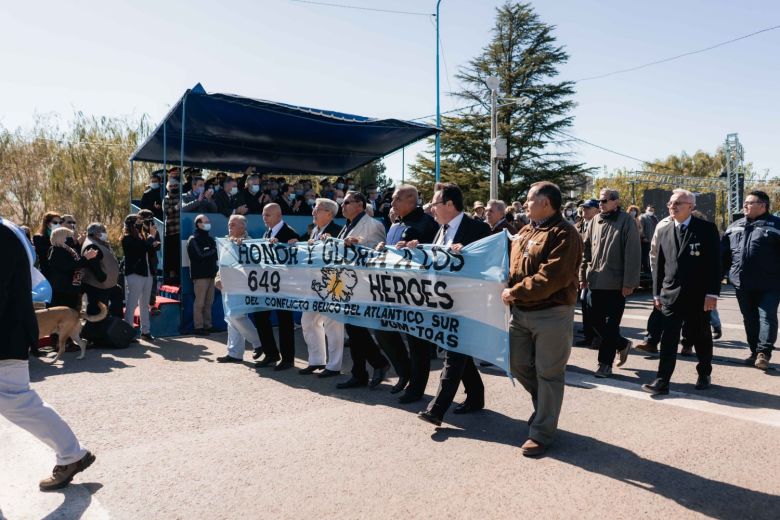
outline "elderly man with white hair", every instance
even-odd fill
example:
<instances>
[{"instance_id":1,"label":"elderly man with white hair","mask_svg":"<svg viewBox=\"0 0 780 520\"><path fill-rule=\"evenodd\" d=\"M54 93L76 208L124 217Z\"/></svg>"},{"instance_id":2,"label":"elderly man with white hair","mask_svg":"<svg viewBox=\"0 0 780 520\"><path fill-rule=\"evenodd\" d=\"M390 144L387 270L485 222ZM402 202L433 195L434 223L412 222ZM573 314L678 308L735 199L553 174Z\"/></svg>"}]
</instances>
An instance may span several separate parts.
<instances>
[{"instance_id":1,"label":"elderly man with white hair","mask_svg":"<svg viewBox=\"0 0 780 520\"><path fill-rule=\"evenodd\" d=\"M308 367L299 370L300 375L309 375L318 370L323 369L317 376L323 378L339 375L342 367L344 336L344 324L325 315L317 312L302 312L301 323L303 336L308 348ZM332 221L339 209L337 204L332 200L325 198L317 198L312 213L315 226L311 231L309 243L313 243L321 239L322 235L331 236L338 236L342 227Z\"/></svg>"},{"instance_id":2,"label":"elderly man with white hair","mask_svg":"<svg viewBox=\"0 0 780 520\"><path fill-rule=\"evenodd\" d=\"M245 314L225 318L228 328L227 348L228 352L225 356L217 357L217 363L242 363L246 340L250 343L254 350L259 351L261 347L261 342L257 331L251 319ZM243 215L235 214L230 217L228 223L228 233L227 238L236 245L240 245L245 240L252 239L246 230L247 224L246 219ZM221 291L222 285L218 272L215 281L215 287Z\"/></svg>"}]
</instances>

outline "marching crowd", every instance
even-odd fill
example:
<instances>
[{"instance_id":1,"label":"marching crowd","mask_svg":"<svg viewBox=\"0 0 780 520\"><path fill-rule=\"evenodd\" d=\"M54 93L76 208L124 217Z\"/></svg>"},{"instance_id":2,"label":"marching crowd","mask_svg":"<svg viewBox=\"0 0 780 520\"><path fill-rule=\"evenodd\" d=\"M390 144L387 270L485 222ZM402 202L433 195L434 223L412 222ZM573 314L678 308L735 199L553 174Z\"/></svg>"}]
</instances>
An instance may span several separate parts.
<instances>
[{"instance_id":1,"label":"marching crowd","mask_svg":"<svg viewBox=\"0 0 780 520\"><path fill-rule=\"evenodd\" d=\"M421 244L442 245L457 252L464 246L505 229L511 234L509 281L500 298L510 308L510 371L528 392L534 407L522 453L527 456L543 455L554 438L563 401L565 370L573 342L573 322L578 299L582 305L584 345L599 350L594 376L604 378L626 363L633 343L621 335L620 325L627 297L639 287L642 270L651 274L654 304L645 341L635 348L661 354L656 378L642 386L653 395L668 394L682 333L684 354L698 356L696 390L706 390L711 384L713 337L721 332L714 317L724 275L734 285L751 353L745 362L766 371L778 333L777 312L780 294L780 218L771 215L767 193L754 191L745 196L744 215L720 236L716 226L695 212L695 194L683 189L674 190L667 206L670 216L659 220L650 206L641 214L636 206L624 211L618 191L602 189L598 198L564 206L560 189L550 182L533 183L521 208L496 200L474 204L474 215L466 215L463 194L457 184L438 184L430 202L423 205L416 187L402 184L390 193L352 191L347 181L321 185L317 195L306 180L290 185L249 172L239 180L226 177L209 182L195 175L185 182L181 210L196 212L194 233L186 242L195 292L194 319L198 334L207 334L212 327L210 311L215 288L220 289L216 245L207 215L216 209L229 217L227 238L237 243L248 239L245 214L260 212L265 225L264 239L285 243L333 238L371 248L414 248ZM29 317L9 295L30 294L30 278L17 275L37 251L39 266L54 288L53 303L79 308L82 290L88 297L88 314L97 314L97 302L106 303L115 315L122 315L123 295L116 280L125 277L124 317L129 323L139 306L142 337L150 341L149 316L160 237L153 220L179 203L176 174L169 176L165 198L148 194L161 188L153 175L142 211L125 218L122 241L124 259L121 266L108 244L105 227L95 222L79 235L73 216L47 213L36 235L26 238L27 255L7 256L0 301L0 319L13 338L0 353L0 385L23 389L11 400L0 400L2 414L44 439L59 455L53 476L41 483L41 490L62 487L94 460L56 413L30 420L19 416L19 410L43 410L47 406L29 388L29 376L6 370L9 360L25 360L38 341L27 329ZM300 323L308 351L308 365L298 373L327 379L341 374L345 335L348 339L352 363L350 378L337 384L339 390L379 386L393 365L399 379L391 390L402 404L422 401L436 347L423 339L398 332L370 330L314 312L304 312ZM228 318L228 350L218 363L242 363L247 341L252 346L256 367L281 371L294 367L295 342L292 312L278 310L278 346L268 311ZM462 383L467 397L452 410L456 415L481 411L486 403L480 371L471 357L446 349L437 393L417 417L438 427ZM301 213L304 204L314 219L308 232L301 237L283 218ZM12 251L19 230L0 228L4 250ZM40 430L46 422L57 423L57 436ZM166 219L166 241L172 224L174 210ZM333 221L341 216L347 220L343 228ZM22 403L17 396L34 394Z\"/></svg>"}]
</instances>

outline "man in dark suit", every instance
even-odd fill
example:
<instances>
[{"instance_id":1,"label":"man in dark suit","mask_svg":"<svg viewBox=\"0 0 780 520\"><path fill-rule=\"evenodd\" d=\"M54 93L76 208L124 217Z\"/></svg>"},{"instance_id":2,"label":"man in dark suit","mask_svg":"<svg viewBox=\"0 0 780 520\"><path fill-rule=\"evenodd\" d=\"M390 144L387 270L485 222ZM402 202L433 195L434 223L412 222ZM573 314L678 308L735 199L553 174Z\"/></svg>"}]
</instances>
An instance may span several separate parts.
<instances>
[{"instance_id":1,"label":"man in dark suit","mask_svg":"<svg viewBox=\"0 0 780 520\"><path fill-rule=\"evenodd\" d=\"M426 410L417 414L420 419L437 426L441 424L444 415L454 399L459 385L462 379L467 396L465 400L454 409L454 413L463 414L482 409L484 405L484 387L478 370L472 357L460 353L446 350L439 388L436 395ZM458 252L463 245L467 245L490 235L490 226L465 215L462 192L457 185L450 183L438 184L431 203L435 219L441 226L433 242L438 245L449 246Z\"/></svg>"},{"instance_id":2,"label":"man in dark suit","mask_svg":"<svg viewBox=\"0 0 780 520\"><path fill-rule=\"evenodd\" d=\"M41 481L38 488L42 491L49 491L67 486L75 475L90 466L96 457L83 448L68 424L30 388L28 353L29 347L37 347L38 337L38 326L32 300L32 271L35 255L32 245L17 226L0 218L0 249L3 253L0 257L0 327L3 332L3 340L0 344L0 415L29 432L55 451L57 461L51 476Z\"/></svg>"},{"instance_id":3,"label":"man in dark suit","mask_svg":"<svg viewBox=\"0 0 780 520\"><path fill-rule=\"evenodd\" d=\"M410 334L406 334L406 340L409 344L409 354L407 354L403 336L398 331L378 330L375 333L382 349L387 355L394 367L399 378L390 393L398 393L405 390L404 394L398 399L401 404L411 403L422 399L428 380L430 369L431 353L435 353L435 346L429 342ZM408 243L414 247L418 244L431 244L436 235L439 227L435 220L418 205L418 190L412 185L400 185L393 194L391 201L392 207L397 218L388 232L386 241L379 244L377 248L381 249L386 245L394 245L398 247L406 247Z\"/></svg>"},{"instance_id":4,"label":"man in dark suit","mask_svg":"<svg viewBox=\"0 0 780 520\"><path fill-rule=\"evenodd\" d=\"M692 212L695 207L695 196L687 190L678 189L673 191L668 207L673 223L657 231L656 238L658 249L657 266L653 273L654 305L663 315L664 324L661 339L660 362L656 380L643 386L644 390L655 395L668 394L670 380L675 367L678 344L683 323L687 323L699 362L697 366L698 378L695 388L701 390L709 387L712 368L712 337L710 327L710 311L715 310L720 289L721 276L719 248L719 234L714 224L692 216Z\"/></svg>"},{"instance_id":5,"label":"man in dark suit","mask_svg":"<svg viewBox=\"0 0 780 520\"><path fill-rule=\"evenodd\" d=\"M279 335L281 350L281 356L275 340L270 320L270 311L260 311L255 314L255 324L261 339L262 351L265 355L264 359L257 362L256 366L261 368L275 364L274 370L279 371L288 369L294 366L295 350L293 315L291 311L281 310L276 310L279 327ZM263 238L267 239L272 243L297 243L298 235L293 228L286 224L282 218L281 209L278 204L270 203L263 208L262 216L266 229ZM259 358L261 353L258 349L252 354L255 359Z\"/></svg>"},{"instance_id":6,"label":"man in dark suit","mask_svg":"<svg viewBox=\"0 0 780 520\"><path fill-rule=\"evenodd\" d=\"M506 204L500 200L489 200L486 206L485 215L485 221L490 227L491 234L496 234L506 230L511 234L515 234L517 230L513 223L508 222L506 218Z\"/></svg>"}]
</instances>

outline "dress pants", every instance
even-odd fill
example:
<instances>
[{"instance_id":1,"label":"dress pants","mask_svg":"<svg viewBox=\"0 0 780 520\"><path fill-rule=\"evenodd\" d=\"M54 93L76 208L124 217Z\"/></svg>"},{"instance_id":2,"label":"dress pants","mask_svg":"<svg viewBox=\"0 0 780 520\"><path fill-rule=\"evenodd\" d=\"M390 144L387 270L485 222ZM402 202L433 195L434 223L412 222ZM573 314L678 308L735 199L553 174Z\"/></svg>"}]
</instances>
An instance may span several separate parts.
<instances>
[{"instance_id":1,"label":"dress pants","mask_svg":"<svg viewBox=\"0 0 780 520\"><path fill-rule=\"evenodd\" d=\"M208 329L212 328L212 307L214 299L215 289L215 283L214 278L200 278L192 280L194 289L193 320L195 329Z\"/></svg>"},{"instance_id":2,"label":"dress pants","mask_svg":"<svg viewBox=\"0 0 780 520\"><path fill-rule=\"evenodd\" d=\"M651 273L650 262L650 258L649 256L651 248L651 242L641 241L641 266L642 272L647 273Z\"/></svg>"},{"instance_id":3,"label":"dress pants","mask_svg":"<svg viewBox=\"0 0 780 520\"><path fill-rule=\"evenodd\" d=\"M148 303L152 285L152 276L143 276L135 274L125 276L126 290L127 295L124 320L132 326L134 323L134 313L137 306L139 308L141 332L149 334L150 330L150 316Z\"/></svg>"},{"instance_id":4,"label":"dress pants","mask_svg":"<svg viewBox=\"0 0 780 520\"><path fill-rule=\"evenodd\" d=\"M689 339L696 348L695 352L699 362L696 368L699 376L709 376L712 371L713 346L709 312L703 311L704 300L688 303L678 302L673 309L666 307L662 308L664 324L660 347L660 359L657 377L669 382L676 366L677 350L684 322L689 335Z\"/></svg>"},{"instance_id":5,"label":"dress pants","mask_svg":"<svg viewBox=\"0 0 780 520\"><path fill-rule=\"evenodd\" d=\"M570 323L574 316L574 306L560 306L534 311L523 311L512 306L512 315L509 328L510 342L510 367L512 374L530 394L536 415L529 428L529 437L546 445L552 441L556 432L564 395L566 365L571 352L572 332L570 327L562 327L562 324Z\"/></svg>"},{"instance_id":6,"label":"dress pants","mask_svg":"<svg viewBox=\"0 0 780 520\"><path fill-rule=\"evenodd\" d=\"M780 291L753 291L737 289L736 294L746 333L746 339L752 354L763 353L770 358L778 332L778 321L777 314L780 301Z\"/></svg>"},{"instance_id":7,"label":"dress pants","mask_svg":"<svg viewBox=\"0 0 780 520\"><path fill-rule=\"evenodd\" d=\"M350 339L350 353L353 361L352 376L356 379L363 382L367 382L369 377L366 367L366 361L375 369L385 368L389 366L387 359L383 356L367 328L355 326L350 324L345 324L345 329Z\"/></svg>"},{"instance_id":8,"label":"dress pants","mask_svg":"<svg viewBox=\"0 0 780 520\"><path fill-rule=\"evenodd\" d=\"M57 465L68 465L80 460L88 453L82 446L69 426L58 414L58 413L42 400L36 392L30 388L29 365L26 360L0 360L0 415L30 433L55 451Z\"/></svg>"},{"instance_id":9,"label":"dress pants","mask_svg":"<svg viewBox=\"0 0 780 520\"><path fill-rule=\"evenodd\" d=\"M592 341L595 337L595 330L593 326L593 320L592 316L593 314L591 294L589 289L580 290L580 297L582 316L582 324L584 339L587 341Z\"/></svg>"},{"instance_id":10,"label":"dress pants","mask_svg":"<svg viewBox=\"0 0 780 520\"><path fill-rule=\"evenodd\" d=\"M253 349L259 349L261 345L258 333L252 322L246 314L228 317L225 318L228 328L227 347L229 356L238 359L242 359L245 351L245 344L248 340Z\"/></svg>"},{"instance_id":11,"label":"dress pants","mask_svg":"<svg viewBox=\"0 0 780 520\"><path fill-rule=\"evenodd\" d=\"M660 342L664 324L663 313L654 307L653 308L647 322L647 333L645 337L645 342L650 345L658 346Z\"/></svg>"},{"instance_id":12,"label":"dress pants","mask_svg":"<svg viewBox=\"0 0 780 520\"><path fill-rule=\"evenodd\" d=\"M401 333L396 331L386 330L374 330L380 348L386 355L399 377L408 378L411 370L411 365L405 342Z\"/></svg>"},{"instance_id":13,"label":"dress pants","mask_svg":"<svg viewBox=\"0 0 780 520\"><path fill-rule=\"evenodd\" d=\"M620 325L625 307L625 298L620 290L596 290L590 289L591 294L593 325L596 331L601 337L601 342L599 348L598 363L610 366L614 363L617 350L623 349L629 341L620 334Z\"/></svg>"},{"instance_id":14,"label":"dress pants","mask_svg":"<svg viewBox=\"0 0 780 520\"><path fill-rule=\"evenodd\" d=\"M281 352L281 361L293 363L295 358L295 351L294 328L293 316L291 311L276 310L277 317L279 325L279 333ZM259 311L254 314L255 323L262 345L264 354L272 359L280 356L280 350L277 346L270 320L270 313L273 311Z\"/></svg>"},{"instance_id":15,"label":"dress pants","mask_svg":"<svg viewBox=\"0 0 780 520\"><path fill-rule=\"evenodd\" d=\"M407 333L407 339L410 349L410 382L404 394L420 397L424 395L429 377L431 365L431 356L432 348L435 353L436 346L432 343Z\"/></svg>"},{"instance_id":16,"label":"dress pants","mask_svg":"<svg viewBox=\"0 0 780 520\"><path fill-rule=\"evenodd\" d=\"M466 401L478 405L484 405L484 388L479 371L475 365L472 357L456 352L446 350L439 386L436 395L427 408L429 412L438 418L442 418L454 399L461 381L467 394Z\"/></svg>"},{"instance_id":17,"label":"dress pants","mask_svg":"<svg viewBox=\"0 0 780 520\"><path fill-rule=\"evenodd\" d=\"M344 340L344 324L323 314L315 312L303 312L301 320L302 333L308 349L308 366L325 365L326 369L339 372L342 367ZM326 361L326 350L327 352L327 364Z\"/></svg>"}]
</instances>

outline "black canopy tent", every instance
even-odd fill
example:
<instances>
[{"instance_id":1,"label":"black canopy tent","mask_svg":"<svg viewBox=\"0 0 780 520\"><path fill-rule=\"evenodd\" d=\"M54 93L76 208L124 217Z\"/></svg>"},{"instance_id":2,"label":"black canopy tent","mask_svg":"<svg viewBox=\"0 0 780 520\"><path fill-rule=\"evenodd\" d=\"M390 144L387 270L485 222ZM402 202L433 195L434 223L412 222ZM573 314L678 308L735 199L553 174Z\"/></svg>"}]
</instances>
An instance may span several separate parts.
<instances>
[{"instance_id":1,"label":"black canopy tent","mask_svg":"<svg viewBox=\"0 0 780 520\"><path fill-rule=\"evenodd\" d=\"M341 175L367 164L419 140L434 134L439 130L431 125L394 119L379 119L217 93L209 94L198 84L183 95L150 136L135 151L129 160L233 171L242 171L253 165L258 172L277 172L281 174L308 174Z\"/></svg>"}]
</instances>

